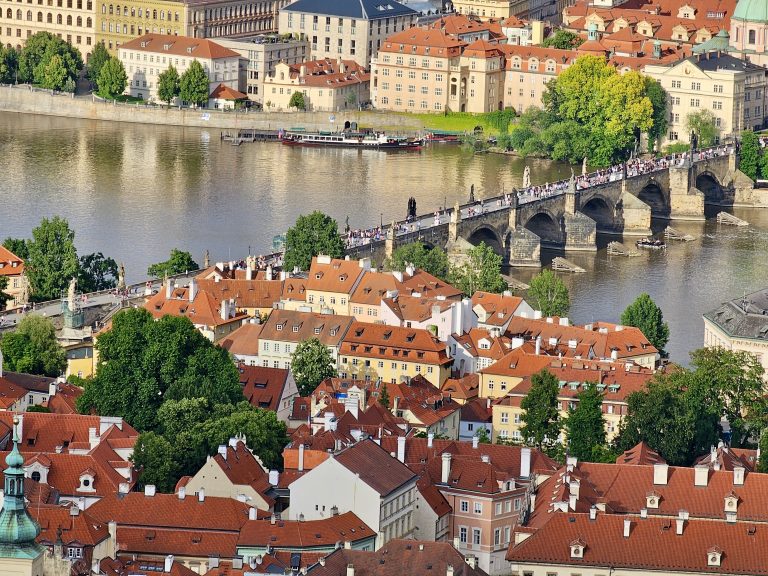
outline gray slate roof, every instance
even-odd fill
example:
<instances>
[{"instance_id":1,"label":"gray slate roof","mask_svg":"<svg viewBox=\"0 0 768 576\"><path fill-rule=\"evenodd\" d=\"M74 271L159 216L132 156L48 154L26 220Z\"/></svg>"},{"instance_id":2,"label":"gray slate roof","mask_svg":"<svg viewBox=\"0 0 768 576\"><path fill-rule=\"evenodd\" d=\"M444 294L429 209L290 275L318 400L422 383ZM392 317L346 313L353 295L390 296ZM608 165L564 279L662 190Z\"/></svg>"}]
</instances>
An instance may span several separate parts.
<instances>
[{"instance_id":1,"label":"gray slate roof","mask_svg":"<svg viewBox=\"0 0 768 576\"><path fill-rule=\"evenodd\" d=\"M701 70L713 72L719 71L746 72L765 71L765 69L749 62L724 53L710 52L707 53L697 54L686 59Z\"/></svg>"},{"instance_id":2,"label":"gray slate roof","mask_svg":"<svg viewBox=\"0 0 768 576\"><path fill-rule=\"evenodd\" d=\"M729 335L744 338L768 341L768 288L751 294L745 297L726 302L715 310L705 313L704 317L712 322Z\"/></svg>"},{"instance_id":3,"label":"gray slate roof","mask_svg":"<svg viewBox=\"0 0 768 576\"><path fill-rule=\"evenodd\" d=\"M417 11L394 0L298 0L281 9L282 11L318 14L319 15L370 20L401 16L418 15Z\"/></svg>"}]
</instances>

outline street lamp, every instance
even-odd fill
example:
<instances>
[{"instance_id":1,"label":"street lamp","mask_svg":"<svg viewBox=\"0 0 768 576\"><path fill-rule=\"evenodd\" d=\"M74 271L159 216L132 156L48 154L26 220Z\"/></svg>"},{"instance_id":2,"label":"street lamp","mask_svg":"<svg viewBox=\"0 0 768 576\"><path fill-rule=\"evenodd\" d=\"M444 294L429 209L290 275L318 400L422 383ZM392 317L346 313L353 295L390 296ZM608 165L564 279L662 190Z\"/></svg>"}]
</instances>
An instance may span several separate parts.
<instances>
[{"instance_id":1,"label":"street lamp","mask_svg":"<svg viewBox=\"0 0 768 576\"><path fill-rule=\"evenodd\" d=\"M383 213L384 212L380 213L380 228L383 228Z\"/></svg>"}]
</instances>

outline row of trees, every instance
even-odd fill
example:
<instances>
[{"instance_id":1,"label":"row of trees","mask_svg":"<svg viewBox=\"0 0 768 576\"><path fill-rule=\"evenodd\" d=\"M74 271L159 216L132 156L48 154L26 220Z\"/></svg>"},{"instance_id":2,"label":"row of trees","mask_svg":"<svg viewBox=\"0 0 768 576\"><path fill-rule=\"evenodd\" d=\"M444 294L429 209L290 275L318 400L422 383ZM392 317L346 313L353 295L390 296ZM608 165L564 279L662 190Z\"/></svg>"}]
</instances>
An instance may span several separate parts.
<instances>
[{"instance_id":1,"label":"row of trees","mask_svg":"<svg viewBox=\"0 0 768 576\"><path fill-rule=\"evenodd\" d=\"M31 374L53 377L57 377L63 373L67 363L65 352L57 340L54 326L50 319L35 315L27 315L19 323L15 330L4 334L0 336L0 349L3 355L4 369Z\"/></svg>"},{"instance_id":2,"label":"row of trees","mask_svg":"<svg viewBox=\"0 0 768 576\"><path fill-rule=\"evenodd\" d=\"M768 154L761 148L758 136L753 131L742 132L741 139L740 158L739 169L754 181L759 178L768 179Z\"/></svg>"},{"instance_id":3,"label":"row of trees","mask_svg":"<svg viewBox=\"0 0 768 576\"><path fill-rule=\"evenodd\" d=\"M644 390L632 393L628 398L628 413L613 444L607 444L602 413L603 394L593 382L581 391L565 419L561 417L558 398L560 390L557 378L545 369L531 377L531 391L521 403L523 409L521 434L526 443L558 457L567 446L568 453L586 461L612 461L617 454L643 441L656 451L670 464L687 466L719 442L722 433L721 422L725 418L729 426L730 446L747 448L760 439L761 446L768 443L766 434L760 435L768 422L768 401L763 394L762 367L753 355L717 348L702 348L691 353L691 369L678 368L666 373L658 373ZM563 433L565 446L557 440Z\"/></svg>"},{"instance_id":4,"label":"row of trees","mask_svg":"<svg viewBox=\"0 0 768 576\"><path fill-rule=\"evenodd\" d=\"M25 261L25 272L31 288L31 299L36 302L57 299L66 288L73 277L77 278L79 288L83 293L114 288L117 282L118 272L117 264L112 258L106 257L100 252L88 254L78 258L75 242L75 232L71 229L67 220L56 216L50 219L44 218L38 226L32 230L32 239L6 238L2 245Z\"/></svg>"},{"instance_id":5,"label":"row of trees","mask_svg":"<svg viewBox=\"0 0 768 576\"><path fill-rule=\"evenodd\" d=\"M83 61L79 50L59 37L47 32L38 32L27 39L24 47L20 51L7 47L0 47L0 83L32 83L48 89L74 92L77 79L80 71L83 67Z\"/></svg>"},{"instance_id":6,"label":"row of trees","mask_svg":"<svg viewBox=\"0 0 768 576\"><path fill-rule=\"evenodd\" d=\"M524 155L540 155L576 163L586 157L592 166L608 166L625 160L639 144L641 134L647 134L652 144L666 132L666 93L657 82L634 71L621 74L601 56L583 56L548 84L543 96L544 110L532 109L525 111L510 132L507 144Z\"/></svg>"}]
</instances>

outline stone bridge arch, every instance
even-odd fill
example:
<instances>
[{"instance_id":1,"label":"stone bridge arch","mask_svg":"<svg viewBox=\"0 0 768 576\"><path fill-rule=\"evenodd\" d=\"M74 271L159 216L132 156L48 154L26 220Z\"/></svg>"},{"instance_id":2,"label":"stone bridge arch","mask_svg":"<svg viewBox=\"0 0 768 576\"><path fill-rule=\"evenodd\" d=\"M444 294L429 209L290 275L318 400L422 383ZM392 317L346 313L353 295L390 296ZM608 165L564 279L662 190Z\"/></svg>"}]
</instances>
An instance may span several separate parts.
<instances>
[{"instance_id":1,"label":"stone bridge arch","mask_svg":"<svg viewBox=\"0 0 768 576\"><path fill-rule=\"evenodd\" d=\"M612 199L606 198L600 195L594 195L589 199L580 207L579 211L590 218L595 221L598 231L613 232L617 230L615 203Z\"/></svg>"},{"instance_id":2,"label":"stone bridge arch","mask_svg":"<svg viewBox=\"0 0 768 576\"><path fill-rule=\"evenodd\" d=\"M474 229L467 237L467 241L476 246L483 242L492 248L497 255L506 256L504 237L495 227L487 224L481 224Z\"/></svg>"},{"instance_id":3,"label":"stone bridge arch","mask_svg":"<svg viewBox=\"0 0 768 576\"><path fill-rule=\"evenodd\" d=\"M717 175L708 170L705 170L696 175L695 183L695 187L704 194L704 200L705 204L711 204L720 205L732 203L728 188L722 184Z\"/></svg>"},{"instance_id":4,"label":"stone bridge arch","mask_svg":"<svg viewBox=\"0 0 768 576\"><path fill-rule=\"evenodd\" d=\"M669 192L664 190L661 183L653 178L649 178L637 194L637 198L646 204L651 208L651 214L653 218L669 219L671 214L671 208Z\"/></svg>"},{"instance_id":5,"label":"stone bridge arch","mask_svg":"<svg viewBox=\"0 0 768 576\"><path fill-rule=\"evenodd\" d=\"M535 234L540 238L542 246L562 248L564 244L564 237L560 219L548 210L539 210L529 218L524 224L524 228Z\"/></svg>"}]
</instances>

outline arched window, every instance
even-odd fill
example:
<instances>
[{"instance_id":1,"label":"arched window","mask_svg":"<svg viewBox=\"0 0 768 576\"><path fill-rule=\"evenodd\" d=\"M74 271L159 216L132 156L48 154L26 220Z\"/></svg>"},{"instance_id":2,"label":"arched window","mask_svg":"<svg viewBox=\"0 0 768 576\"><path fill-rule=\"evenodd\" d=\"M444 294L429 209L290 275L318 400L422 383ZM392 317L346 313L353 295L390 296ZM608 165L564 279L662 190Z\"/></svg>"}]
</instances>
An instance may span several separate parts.
<instances>
[{"instance_id":1,"label":"arched window","mask_svg":"<svg viewBox=\"0 0 768 576\"><path fill-rule=\"evenodd\" d=\"M46 22L50 24L52 23L52 14L50 13L48 13L46 17Z\"/></svg>"},{"instance_id":2,"label":"arched window","mask_svg":"<svg viewBox=\"0 0 768 576\"><path fill-rule=\"evenodd\" d=\"M127 25L124 24L123 27L123 34L128 34L128 29Z\"/></svg>"},{"instance_id":3,"label":"arched window","mask_svg":"<svg viewBox=\"0 0 768 576\"><path fill-rule=\"evenodd\" d=\"M152 15L152 17L155 21L157 18L157 10L153 10Z\"/></svg>"},{"instance_id":4,"label":"arched window","mask_svg":"<svg viewBox=\"0 0 768 576\"><path fill-rule=\"evenodd\" d=\"M116 8L116 16L121 16L121 9L120 5L117 5Z\"/></svg>"},{"instance_id":5,"label":"arched window","mask_svg":"<svg viewBox=\"0 0 768 576\"><path fill-rule=\"evenodd\" d=\"M31 10L28 10L27 13L26 17L27 21L32 21L33 19L33 15Z\"/></svg>"},{"instance_id":6,"label":"arched window","mask_svg":"<svg viewBox=\"0 0 768 576\"><path fill-rule=\"evenodd\" d=\"M756 42L756 31L752 29L748 31L748 43L751 44L755 44Z\"/></svg>"},{"instance_id":7,"label":"arched window","mask_svg":"<svg viewBox=\"0 0 768 576\"><path fill-rule=\"evenodd\" d=\"M82 17L78 15L76 23L77 27L82 27Z\"/></svg>"},{"instance_id":8,"label":"arched window","mask_svg":"<svg viewBox=\"0 0 768 576\"><path fill-rule=\"evenodd\" d=\"M18 11L17 9L16 17L18 20L22 20L23 19L22 12L20 9Z\"/></svg>"},{"instance_id":9,"label":"arched window","mask_svg":"<svg viewBox=\"0 0 768 576\"><path fill-rule=\"evenodd\" d=\"M104 4L102 4L102 14L106 14L107 8L106 10L106 5Z\"/></svg>"},{"instance_id":10,"label":"arched window","mask_svg":"<svg viewBox=\"0 0 768 576\"><path fill-rule=\"evenodd\" d=\"M42 12L38 12L37 15L37 21L42 23L43 21L43 14Z\"/></svg>"},{"instance_id":11,"label":"arched window","mask_svg":"<svg viewBox=\"0 0 768 576\"><path fill-rule=\"evenodd\" d=\"M135 17L136 13L135 12L135 8L132 7L131 10L131 17Z\"/></svg>"},{"instance_id":12,"label":"arched window","mask_svg":"<svg viewBox=\"0 0 768 576\"><path fill-rule=\"evenodd\" d=\"M72 8L72 0L67 0L67 8Z\"/></svg>"},{"instance_id":13,"label":"arched window","mask_svg":"<svg viewBox=\"0 0 768 576\"><path fill-rule=\"evenodd\" d=\"M12 19L13 15L11 8L7 9L7 17L8 19Z\"/></svg>"},{"instance_id":14,"label":"arched window","mask_svg":"<svg viewBox=\"0 0 768 576\"><path fill-rule=\"evenodd\" d=\"M91 28L92 26L92 20L89 16L86 20L86 26L87 28Z\"/></svg>"},{"instance_id":15,"label":"arched window","mask_svg":"<svg viewBox=\"0 0 768 576\"><path fill-rule=\"evenodd\" d=\"M31 479L36 482L39 482L41 477L40 472L38 471L33 471L31 475Z\"/></svg>"},{"instance_id":16,"label":"arched window","mask_svg":"<svg viewBox=\"0 0 768 576\"><path fill-rule=\"evenodd\" d=\"M109 7L109 15L113 15L114 13L114 8L112 4L110 4Z\"/></svg>"},{"instance_id":17,"label":"arched window","mask_svg":"<svg viewBox=\"0 0 768 576\"><path fill-rule=\"evenodd\" d=\"M58 14L57 17L57 21L56 23L60 25L62 24L62 21L63 19L61 14Z\"/></svg>"},{"instance_id":18,"label":"arched window","mask_svg":"<svg viewBox=\"0 0 768 576\"><path fill-rule=\"evenodd\" d=\"M165 11L163 10L161 10L160 14L160 18L161 20L165 20Z\"/></svg>"},{"instance_id":19,"label":"arched window","mask_svg":"<svg viewBox=\"0 0 768 576\"><path fill-rule=\"evenodd\" d=\"M72 25L72 17L73 16L69 15L67 17L67 25L70 26Z\"/></svg>"}]
</instances>

